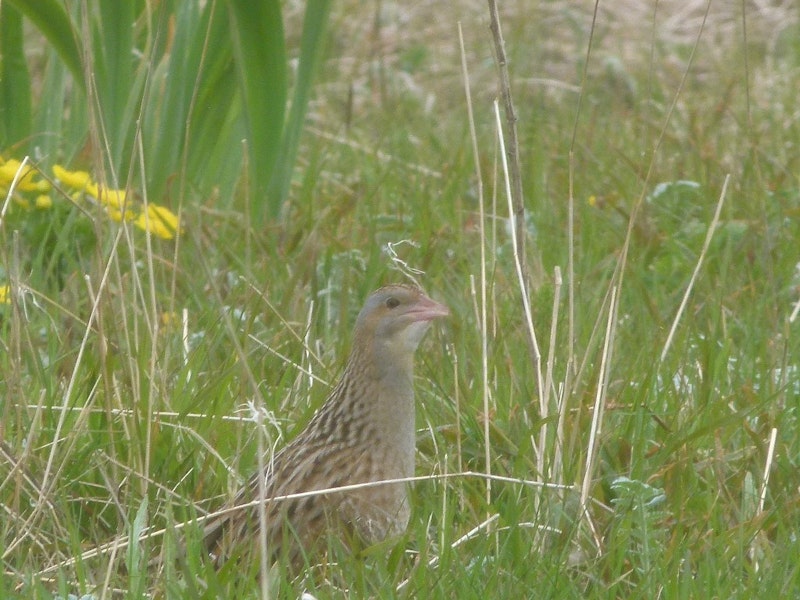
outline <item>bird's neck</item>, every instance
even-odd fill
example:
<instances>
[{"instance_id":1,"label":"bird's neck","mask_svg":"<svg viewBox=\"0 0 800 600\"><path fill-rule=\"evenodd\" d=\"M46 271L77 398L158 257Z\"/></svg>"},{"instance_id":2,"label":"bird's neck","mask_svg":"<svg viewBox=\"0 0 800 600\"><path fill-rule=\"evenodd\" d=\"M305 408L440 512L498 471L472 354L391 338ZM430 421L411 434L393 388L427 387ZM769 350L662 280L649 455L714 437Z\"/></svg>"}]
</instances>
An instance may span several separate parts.
<instances>
[{"instance_id":1,"label":"bird's neck","mask_svg":"<svg viewBox=\"0 0 800 600\"><path fill-rule=\"evenodd\" d=\"M370 391L368 414L371 422L384 442L402 456L402 472L396 476L409 476L413 474L413 461L415 441L415 411L413 381L413 353L403 349L374 342L370 345L364 344L354 348L347 367L355 375L356 371L361 371Z\"/></svg>"},{"instance_id":2,"label":"bird's neck","mask_svg":"<svg viewBox=\"0 0 800 600\"><path fill-rule=\"evenodd\" d=\"M362 343L353 349L347 369L360 370L370 383L397 395L408 397L413 403L413 352L409 352L404 348L380 342L375 339L367 343Z\"/></svg>"}]
</instances>

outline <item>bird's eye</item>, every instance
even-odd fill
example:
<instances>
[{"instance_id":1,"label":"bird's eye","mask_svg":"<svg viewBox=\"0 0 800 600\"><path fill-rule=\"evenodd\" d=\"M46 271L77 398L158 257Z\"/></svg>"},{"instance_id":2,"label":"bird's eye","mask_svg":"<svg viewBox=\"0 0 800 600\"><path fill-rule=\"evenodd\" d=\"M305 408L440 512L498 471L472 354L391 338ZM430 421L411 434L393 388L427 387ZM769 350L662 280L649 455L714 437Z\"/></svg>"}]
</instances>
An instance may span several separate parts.
<instances>
[{"instance_id":1,"label":"bird's eye","mask_svg":"<svg viewBox=\"0 0 800 600\"><path fill-rule=\"evenodd\" d=\"M397 298L393 297L389 297L385 302L385 304L389 309L393 309L399 306L400 302Z\"/></svg>"}]
</instances>

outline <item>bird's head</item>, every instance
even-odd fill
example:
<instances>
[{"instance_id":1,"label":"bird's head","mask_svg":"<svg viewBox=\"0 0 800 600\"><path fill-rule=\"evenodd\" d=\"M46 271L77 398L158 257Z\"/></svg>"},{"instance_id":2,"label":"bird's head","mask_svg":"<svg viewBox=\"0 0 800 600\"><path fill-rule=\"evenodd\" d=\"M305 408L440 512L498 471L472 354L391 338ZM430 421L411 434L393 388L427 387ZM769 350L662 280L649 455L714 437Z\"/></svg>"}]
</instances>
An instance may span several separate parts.
<instances>
[{"instance_id":1,"label":"bird's head","mask_svg":"<svg viewBox=\"0 0 800 600\"><path fill-rule=\"evenodd\" d=\"M449 315L449 311L446 306L427 297L421 289L415 286L397 284L383 287L372 293L368 298L357 319L355 333L356 340L363 342L374 341L376 350L380 349L393 353L413 354L433 319Z\"/></svg>"}]
</instances>

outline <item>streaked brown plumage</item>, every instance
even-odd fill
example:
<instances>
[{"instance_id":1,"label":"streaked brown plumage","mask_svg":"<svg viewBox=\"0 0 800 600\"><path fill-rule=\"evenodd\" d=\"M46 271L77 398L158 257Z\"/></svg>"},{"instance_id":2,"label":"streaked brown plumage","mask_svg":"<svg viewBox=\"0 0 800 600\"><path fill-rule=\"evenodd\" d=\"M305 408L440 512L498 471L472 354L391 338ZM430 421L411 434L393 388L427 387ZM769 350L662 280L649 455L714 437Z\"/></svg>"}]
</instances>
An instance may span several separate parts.
<instances>
[{"instance_id":1,"label":"streaked brown plumage","mask_svg":"<svg viewBox=\"0 0 800 600\"><path fill-rule=\"evenodd\" d=\"M264 477L265 498L269 498L360 483L408 477L414 475L415 429L413 378L413 355L432 319L448 315L448 308L427 297L419 288L407 285L391 285L379 289L369 296L357 319L351 353L341 379L327 400L300 434L274 456L265 473L255 475L234 499L233 506L259 499L260 477ZM311 551L316 541L329 527L342 526L353 531L368 545L401 534L406 528L410 512L405 482L346 491L266 503L267 549L272 560L285 553L293 557L299 548ZM258 510L251 507L221 515L207 524L204 535L207 549L220 563L253 547L259 531ZM285 540L293 540L289 548L281 548Z\"/></svg>"}]
</instances>

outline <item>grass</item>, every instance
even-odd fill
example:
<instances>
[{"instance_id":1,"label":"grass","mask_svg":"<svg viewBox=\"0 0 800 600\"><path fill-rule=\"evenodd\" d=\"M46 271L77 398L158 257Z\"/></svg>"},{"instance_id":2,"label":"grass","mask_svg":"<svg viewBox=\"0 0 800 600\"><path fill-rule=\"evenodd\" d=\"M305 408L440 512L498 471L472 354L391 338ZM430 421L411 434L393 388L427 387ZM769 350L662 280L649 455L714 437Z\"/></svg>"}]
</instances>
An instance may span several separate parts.
<instances>
[{"instance_id":1,"label":"grass","mask_svg":"<svg viewBox=\"0 0 800 600\"><path fill-rule=\"evenodd\" d=\"M793 597L800 593L800 485L798 331L790 316L800 295L798 273L800 132L793 114L798 80L796 8L768 9L742 16L715 2L700 33L704 5L692 2L686 20L671 20L672 2L643 13L636 2L602 6L596 23L577 3L507 6L502 17L518 115L530 258L544 265L529 294L543 373L553 373L543 416L514 263L491 104L497 90L485 6L455 9L378 5L379 14L353 20L354 5L333 7L328 55L319 78L284 220L256 227L243 196L213 200L208 190L182 205L183 236L170 243L68 210L36 215L43 250L3 227L2 267L15 291L0 311L0 388L1 597L259 597L256 574L231 569L216 573L202 561L196 519L216 509L258 465L258 448L284 444L323 401L346 356L354 316L368 292L384 282L405 280L401 263L389 258L389 243L433 296L449 304L453 317L430 333L417 356L418 452L411 527L403 540L350 557L331 539L332 565L313 565L297 580L279 573L271 592L287 599L306 590L318 598L347 596L601 598ZM463 22L486 216L481 222L455 22ZM157 572L146 564L162 551L179 558ZM716 229L707 237L727 175L731 176ZM165 532L127 546L113 543L163 528ZM568 237L570 188L573 192L574 243ZM287 8L289 39L300 24ZM556 290L553 273L558 265L565 281ZM185 536L189 549L184 557L176 549ZM696 269L684 311L678 310Z\"/></svg>"}]
</instances>

